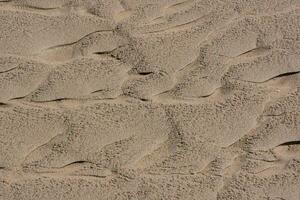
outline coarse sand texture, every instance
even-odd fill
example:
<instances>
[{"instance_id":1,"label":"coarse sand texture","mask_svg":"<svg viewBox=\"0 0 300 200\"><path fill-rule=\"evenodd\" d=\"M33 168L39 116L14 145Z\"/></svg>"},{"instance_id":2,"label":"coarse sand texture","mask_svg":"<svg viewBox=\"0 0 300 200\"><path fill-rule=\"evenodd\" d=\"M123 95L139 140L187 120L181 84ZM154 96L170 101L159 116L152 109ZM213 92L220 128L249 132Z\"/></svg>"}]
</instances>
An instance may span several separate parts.
<instances>
[{"instance_id":1,"label":"coarse sand texture","mask_svg":"<svg viewBox=\"0 0 300 200\"><path fill-rule=\"evenodd\" d=\"M300 200L300 0L0 0L0 200Z\"/></svg>"}]
</instances>

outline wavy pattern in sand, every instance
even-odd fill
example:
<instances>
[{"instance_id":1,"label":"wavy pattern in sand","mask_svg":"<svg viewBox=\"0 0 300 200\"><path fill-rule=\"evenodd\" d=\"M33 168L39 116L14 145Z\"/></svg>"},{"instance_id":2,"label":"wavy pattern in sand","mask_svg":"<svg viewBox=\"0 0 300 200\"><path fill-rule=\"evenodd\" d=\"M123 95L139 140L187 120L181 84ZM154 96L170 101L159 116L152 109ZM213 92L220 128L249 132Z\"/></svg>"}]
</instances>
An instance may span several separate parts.
<instances>
[{"instance_id":1,"label":"wavy pattern in sand","mask_svg":"<svg viewBox=\"0 0 300 200\"><path fill-rule=\"evenodd\" d=\"M300 200L300 2L296 0L149 0L0 0L0 200L52 200L56 199L89 200L123 200L136 199L155 200L159 199L170 200Z\"/></svg>"}]
</instances>

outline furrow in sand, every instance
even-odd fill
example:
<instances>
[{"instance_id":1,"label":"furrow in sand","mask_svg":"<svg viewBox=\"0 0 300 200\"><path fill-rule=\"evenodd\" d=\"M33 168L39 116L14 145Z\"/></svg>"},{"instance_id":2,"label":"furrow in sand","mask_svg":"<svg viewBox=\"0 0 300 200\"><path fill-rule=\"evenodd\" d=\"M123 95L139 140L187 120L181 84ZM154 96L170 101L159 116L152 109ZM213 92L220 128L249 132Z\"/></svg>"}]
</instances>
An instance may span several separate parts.
<instances>
[{"instance_id":1,"label":"furrow in sand","mask_svg":"<svg viewBox=\"0 0 300 200\"><path fill-rule=\"evenodd\" d=\"M83 36L79 39L76 41L70 43L57 45L55 46L53 46L43 50L42 51L54 49L59 48L70 46L71 46L77 43L83 39L84 38L96 33L107 32L113 32L113 30L98 30L87 34Z\"/></svg>"}]
</instances>

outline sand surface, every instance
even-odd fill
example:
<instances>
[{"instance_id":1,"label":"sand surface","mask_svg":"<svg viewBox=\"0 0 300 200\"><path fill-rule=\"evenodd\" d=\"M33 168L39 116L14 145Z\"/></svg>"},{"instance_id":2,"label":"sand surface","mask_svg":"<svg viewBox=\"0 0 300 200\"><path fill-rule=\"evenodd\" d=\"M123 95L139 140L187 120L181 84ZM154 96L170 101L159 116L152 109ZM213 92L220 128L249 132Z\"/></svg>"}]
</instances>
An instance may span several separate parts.
<instances>
[{"instance_id":1,"label":"sand surface","mask_svg":"<svg viewBox=\"0 0 300 200\"><path fill-rule=\"evenodd\" d=\"M300 200L300 0L0 0L0 200Z\"/></svg>"}]
</instances>

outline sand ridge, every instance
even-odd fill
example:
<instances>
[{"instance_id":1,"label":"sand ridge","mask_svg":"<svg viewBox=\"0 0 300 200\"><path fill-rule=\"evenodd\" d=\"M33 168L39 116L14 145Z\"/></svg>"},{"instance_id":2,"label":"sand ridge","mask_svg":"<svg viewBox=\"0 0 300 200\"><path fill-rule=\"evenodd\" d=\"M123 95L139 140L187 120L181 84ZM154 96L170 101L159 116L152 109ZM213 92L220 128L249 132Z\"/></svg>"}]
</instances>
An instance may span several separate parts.
<instances>
[{"instance_id":1,"label":"sand ridge","mask_svg":"<svg viewBox=\"0 0 300 200\"><path fill-rule=\"evenodd\" d=\"M0 0L0 200L35 200L42 199L91 200L134 199L156 200L160 199L171 200L300 200L300 189L300 4L299 0L91 0Z\"/></svg>"}]
</instances>

